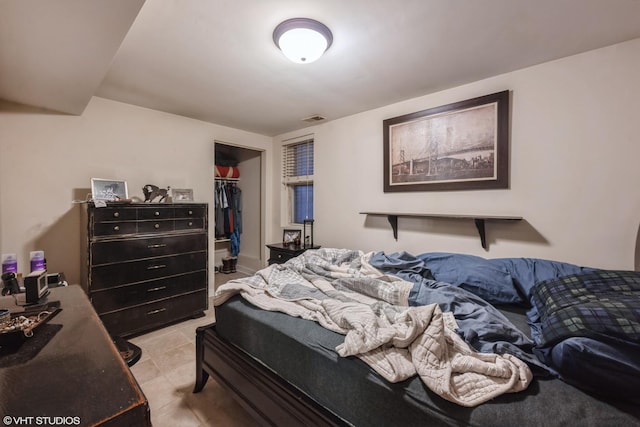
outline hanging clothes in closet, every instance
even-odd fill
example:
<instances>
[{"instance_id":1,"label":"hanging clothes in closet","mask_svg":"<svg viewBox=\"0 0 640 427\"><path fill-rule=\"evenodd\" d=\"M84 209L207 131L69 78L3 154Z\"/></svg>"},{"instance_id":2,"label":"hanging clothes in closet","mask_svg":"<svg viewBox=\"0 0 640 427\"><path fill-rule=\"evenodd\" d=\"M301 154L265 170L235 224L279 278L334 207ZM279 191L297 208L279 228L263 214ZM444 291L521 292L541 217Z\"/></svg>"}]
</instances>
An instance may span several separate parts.
<instances>
[{"instance_id":1,"label":"hanging clothes in closet","mask_svg":"<svg viewBox=\"0 0 640 427\"><path fill-rule=\"evenodd\" d=\"M216 179L215 198L215 239L231 239L230 251L232 256L237 256L240 250L240 235L242 232L242 193L236 181L220 179Z\"/></svg>"}]
</instances>

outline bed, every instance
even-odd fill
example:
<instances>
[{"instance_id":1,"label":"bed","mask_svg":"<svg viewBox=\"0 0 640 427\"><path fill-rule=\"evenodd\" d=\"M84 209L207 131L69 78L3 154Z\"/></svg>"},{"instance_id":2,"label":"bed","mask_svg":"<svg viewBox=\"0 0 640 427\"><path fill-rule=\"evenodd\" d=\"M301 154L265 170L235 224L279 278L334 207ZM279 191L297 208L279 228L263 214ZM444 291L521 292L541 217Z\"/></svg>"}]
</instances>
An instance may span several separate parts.
<instances>
[{"instance_id":1,"label":"bed","mask_svg":"<svg viewBox=\"0 0 640 427\"><path fill-rule=\"evenodd\" d=\"M462 254L427 253L414 256L407 253L365 253L341 249L310 250L280 266L275 264L246 279L234 280L216 289L216 324L198 328L196 335L196 393L202 389L210 375L227 388L261 425L436 425L594 425L639 425L640 353L638 348L640 275L634 272L601 270L552 261L522 258L488 259ZM387 317L370 320L360 304L376 307ZM368 328L374 322L379 326L373 333ZM421 321L427 312L428 323Z\"/></svg>"}]
</instances>

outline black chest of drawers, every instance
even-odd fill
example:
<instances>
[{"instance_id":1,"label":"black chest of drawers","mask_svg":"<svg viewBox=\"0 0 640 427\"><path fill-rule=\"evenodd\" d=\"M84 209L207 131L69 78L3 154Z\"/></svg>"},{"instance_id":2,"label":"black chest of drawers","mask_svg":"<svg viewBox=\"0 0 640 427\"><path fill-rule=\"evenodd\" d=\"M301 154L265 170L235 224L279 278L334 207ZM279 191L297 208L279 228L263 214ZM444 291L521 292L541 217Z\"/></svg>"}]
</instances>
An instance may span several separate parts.
<instances>
[{"instance_id":1,"label":"black chest of drawers","mask_svg":"<svg viewBox=\"0 0 640 427\"><path fill-rule=\"evenodd\" d=\"M112 335L127 336L164 325L184 318L200 316L208 307L208 239L207 228L208 208L207 204L183 203L161 204L136 204L108 203L106 207L97 208L89 202L83 211L83 252L86 256L82 263L82 284L101 320Z\"/></svg>"}]
</instances>

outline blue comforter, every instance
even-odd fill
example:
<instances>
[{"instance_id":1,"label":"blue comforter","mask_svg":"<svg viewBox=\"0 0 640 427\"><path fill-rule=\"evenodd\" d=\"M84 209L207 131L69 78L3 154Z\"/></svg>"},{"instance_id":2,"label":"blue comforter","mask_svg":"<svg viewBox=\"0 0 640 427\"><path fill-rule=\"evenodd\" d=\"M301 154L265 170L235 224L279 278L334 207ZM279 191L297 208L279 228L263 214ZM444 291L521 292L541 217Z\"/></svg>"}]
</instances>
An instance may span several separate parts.
<instances>
[{"instance_id":1,"label":"blue comforter","mask_svg":"<svg viewBox=\"0 0 640 427\"><path fill-rule=\"evenodd\" d=\"M467 343L480 352L509 353L528 363L534 375L553 374L583 390L613 398L640 402L636 391L640 389L640 273L602 270L549 260L526 258L486 259L472 255L432 252L414 256L405 252L389 254L377 251L371 259L371 264L386 273L396 275L414 284L408 300L411 305L438 303L443 311L452 311L458 324L458 333ZM514 304L530 307L527 314L532 340L509 321L493 304Z\"/></svg>"},{"instance_id":2,"label":"blue comforter","mask_svg":"<svg viewBox=\"0 0 640 427\"><path fill-rule=\"evenodd\" d=\"M435 303L439 304L442 310L452 312L458 324L458 333L467 343L479 352L502 354L509 353L526 362L530 367L535 375L547 375L553 372L533 354L534 342L519 330L499 311L492 305L478 296L462 288L449 283L435 280L423 260L406 252L395 253L387 255L383 252L377 252L369 259L372 265L385 273L395 275L414 284L409 297L410 305L425 305Z\"/></svg>"}]
</instances>

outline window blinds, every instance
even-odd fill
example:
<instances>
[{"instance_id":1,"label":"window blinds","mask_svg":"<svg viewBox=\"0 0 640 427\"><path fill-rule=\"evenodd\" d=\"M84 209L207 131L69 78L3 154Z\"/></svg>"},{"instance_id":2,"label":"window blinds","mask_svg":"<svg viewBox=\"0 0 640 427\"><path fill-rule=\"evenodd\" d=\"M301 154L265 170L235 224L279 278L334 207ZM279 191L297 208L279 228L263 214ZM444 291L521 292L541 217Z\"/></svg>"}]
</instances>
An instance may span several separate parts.
<instances>
[{"instance_id":1,"label":"window blinds","mask_svg":"<svg viewBox=\"0 0 640 427\"><path fill-rule=\"evenodd\" d=\"M301 223L306 219L313 219L313 208L314 204L313 197L314 152L314 143L313 139L308 139L283 146L283 158L282 165L283 183L288 187L289 195L290 221L293 223Z\"/></svg>"},{"instance_id":2,"label":"window blinds","mask_svg":"<svg viewBox=\"0 0 640 427\"><path fill-rule=\"evenodd\" d=\"M283 179L286 183L297 182L303 182L312 180L314 169L314 140L307 140L300 142L283 146L283 158L282 167Z\"/></svg>"}]
</instances>

